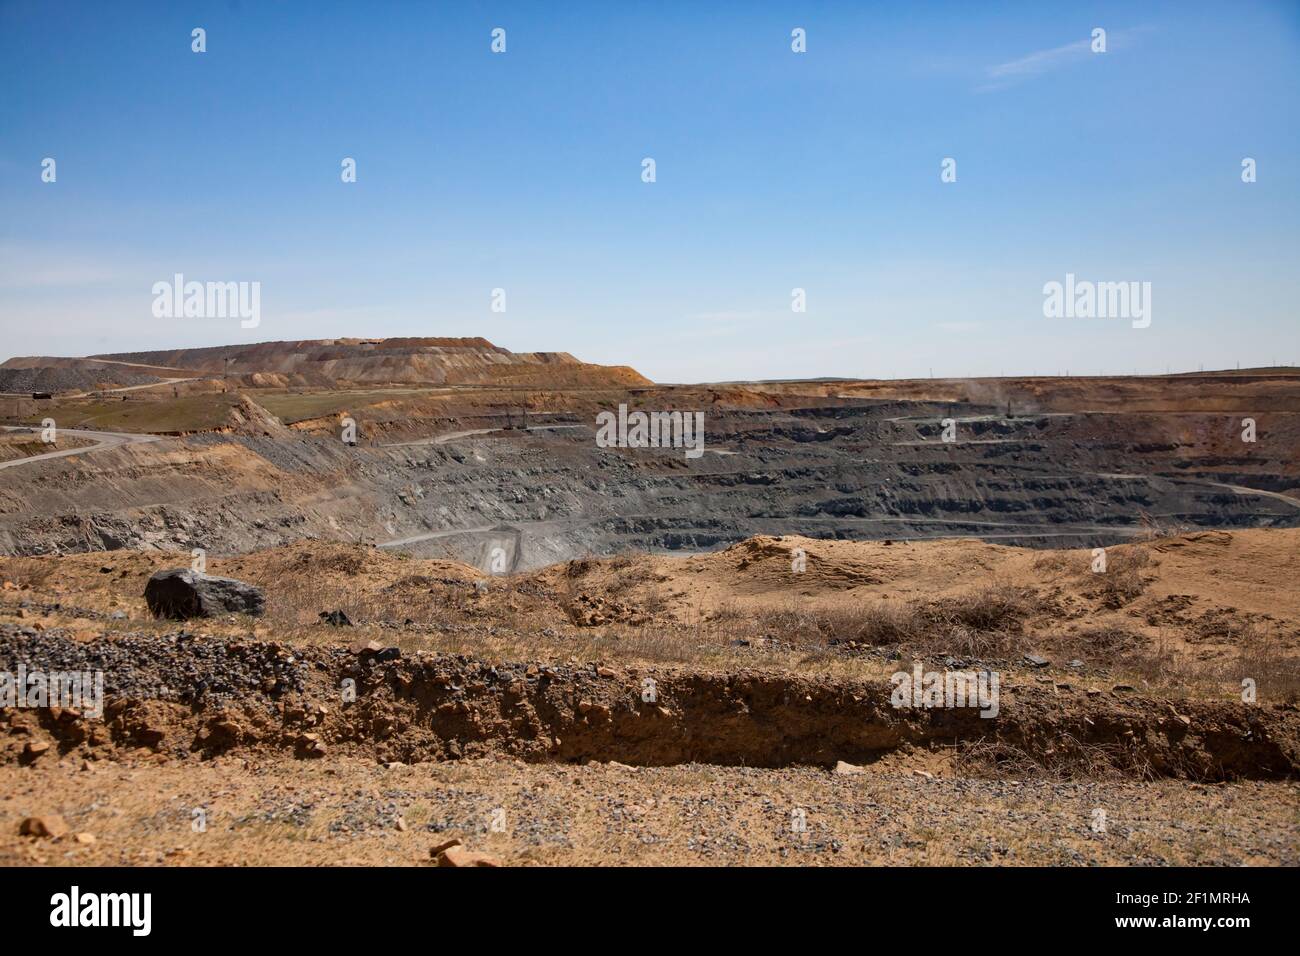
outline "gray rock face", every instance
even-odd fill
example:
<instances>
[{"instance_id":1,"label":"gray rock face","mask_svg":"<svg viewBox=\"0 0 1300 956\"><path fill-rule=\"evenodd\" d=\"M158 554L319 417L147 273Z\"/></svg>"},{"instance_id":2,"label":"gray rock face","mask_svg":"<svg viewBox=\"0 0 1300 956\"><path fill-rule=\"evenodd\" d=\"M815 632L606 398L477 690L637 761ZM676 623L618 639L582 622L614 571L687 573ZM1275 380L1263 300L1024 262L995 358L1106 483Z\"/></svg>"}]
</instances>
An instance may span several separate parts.
<instances>
[{"instance_id":1,"label":"gray rock face","mask_svg":"<svg viewBox=\"0 0 1300 956\"><path fill-rule=\"evenodd\" d=\"M260 617L265 607L264 595L257 587L235 579L211 576L186 569L172 569L155 573L148 581L144 595L150 610L156 617L178 619L197 617L209 617L224 613L242 613Z\"/></svg>"}]
</instances>

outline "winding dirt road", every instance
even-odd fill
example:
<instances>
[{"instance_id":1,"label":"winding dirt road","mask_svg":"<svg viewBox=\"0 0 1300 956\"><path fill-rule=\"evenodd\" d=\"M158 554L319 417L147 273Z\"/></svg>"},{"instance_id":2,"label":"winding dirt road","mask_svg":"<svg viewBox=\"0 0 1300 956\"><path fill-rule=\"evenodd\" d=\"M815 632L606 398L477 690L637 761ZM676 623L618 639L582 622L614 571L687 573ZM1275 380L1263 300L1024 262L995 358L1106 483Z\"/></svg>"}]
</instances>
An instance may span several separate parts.
<instances>
[{"instance_id":1,"label":"winding dirt road","mask_svg":"<svg viewBox=\"0 0 1300 956\"><path fill-rule=\"evenodd\" d=\"M59 430L59 434L95 442L95 444L57 451L0 462L0 470L57 458L74 456L134 444L141 444L159 441L162 436L142 434L101 432L65 428ZM0 426L5 432L28 432L39 435L39 429L30 427L10 426Z\"/></svg>"}]
</instances>

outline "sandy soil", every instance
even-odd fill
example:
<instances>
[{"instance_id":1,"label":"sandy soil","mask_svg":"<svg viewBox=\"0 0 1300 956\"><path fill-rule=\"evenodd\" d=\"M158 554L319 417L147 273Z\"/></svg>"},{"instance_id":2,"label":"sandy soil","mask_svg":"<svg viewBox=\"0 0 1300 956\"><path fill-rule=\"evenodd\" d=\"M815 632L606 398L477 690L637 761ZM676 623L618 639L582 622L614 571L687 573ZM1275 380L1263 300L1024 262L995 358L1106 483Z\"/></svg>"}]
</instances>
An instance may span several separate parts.
<instances>
[{"instance_id":1,"label":"sandy soil","mask_svg":"<svg viewBox=\"0 0 1300 956\"><path fill-rule=\"evenodd\" d=\"M815 769L763 770L696 765L656 768L530 765L487 759L387 768L364 762L247 761L228 758L202 763L54 765L40 770L0 766L0 865L432 865L430 850L455 838L506 865L1300 865L1300 797L1294 783L1245 783L1202 786L1173 781L1142 782L929 779L902 771L849 776ZM60 812L73 833L90 833L94 844L17 837L21 817ZM203 811L204 832L196 832L196 810Z\"/></svg>"}]
</instances>

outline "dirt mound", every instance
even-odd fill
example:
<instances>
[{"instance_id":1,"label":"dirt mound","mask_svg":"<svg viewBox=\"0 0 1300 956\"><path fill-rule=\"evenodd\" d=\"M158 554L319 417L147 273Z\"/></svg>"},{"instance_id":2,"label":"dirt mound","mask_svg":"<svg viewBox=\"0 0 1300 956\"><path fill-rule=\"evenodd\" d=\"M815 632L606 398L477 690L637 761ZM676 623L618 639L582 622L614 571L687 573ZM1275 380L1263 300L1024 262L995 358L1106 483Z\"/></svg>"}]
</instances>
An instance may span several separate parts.
<instances>
[{"instance_id":1,"label":"dirt mound","mask_svg":"<svg viewBox=\"0 0 1300 956\"><path fill-rule=\"evenodd\" d=\"M303 541L295 545L220 560L223 572L244 576L252 581L287 582L306 574L324 585L333 580L352 589L356 594L369 594L424 580L451 580L473 582L484 577L477 569L457 562L433 560L412 561L387 552L369 547L326 542Z\"/></svg>"},{"instance_id":2,"label":"dirt mound","mask_svg":"<svg viewBox=\"0 0 1300 956\"><path fill-rule=\"evenodd\" d=\"M887 648L928 656L1010 661L1028 653L1080 667L1112 667L1132 678L1197 694L1221 694L1247 678L1281 701L1300 696L1300 595L1290 582L1300 543L1300 530L1197 533L1106 549L1045 550L1004 547L972 540L905 542L824 541L790 536L753 538L717 553L681 558L650 556L578 562L536 574L554 592L601 596L649 613L652 626L704 629L720 641L854 652Z\"/></svg>"},{"instance_id":3,"label":"dirt mound","mask_svg":"<svg viewBox=\"0 0 1300 956\"><path fill-rule=\"evenodd\" d=\"M1300 597L1289 584L1300 531L1203 532L1106 550L1107 572L1096 573L1092 550L1049 551L1004 547L971 540L883 543L763 536L715 553L684 558L642 555L568 562L527 574L493 576L461 562L409 557L364 545L309 541L235 557L208 556L207 572L247 581L267 591L267 622L256 631L317 642L337 639L317 626L320 611L342 610L360 628L393 629L407 647L493 647L503 654L548 653L562 660L574 650L612 642L627 661L671 661L725 665L762 658L795 669L882 668L892 653L942 661L952 657L1002 668L1027 654L1048 659L1056 669L1206 698L1240 697L1242 679L1252 679L1264 701L1287 701L1300 695ZM51 607L63 601L105 615L122 610L132 621L147 616L140 596L150 573L190 563L187 552L115 552L0 560L0 576L25 589L0 594L0 614L22 600ZM51 612L47 627L64 619Z\"/></svg>"},{"instance_id":4,"label":"dirt mound","mask_svg":"<svg viewBox=\"0 0 1300 956\"><path fill-rule=\"evenodd\" d=\"M1039 589L1063 601L1097 604L1118 588L1133 587L1132 599L1158 600L1173 594L1190 594L1197 607L1225 601L1244 614L1264 615L1290 628L1300 627L1300 593L1290 586L1295 559L1300 553L1300 529L1201 532L1104 549L1108 570L1093 572L1096 553L1091 549L1050 550L1006 547L970 539L934 541L830 541L792 536L757 536L715 553L680 558L645 555L600 561L577 562L538 573L540 579L554 581L578 571L586 588L605 588L645 599L656 589L678 595L677 606L715 611L725 606L776 607L792 600L804 602L842 601L845 597L879 600L919 597L939 599L1002 581Z\"/></svg>"},{"instance_id":5,"label":"dirt mound","mask_svg":"<svg viewBox=\"0 0 1300 956\"><path fill-rule=\"evenodd\" d=\"M265 437L286 438L292 435L292 431L264 408L245 396L240 396L239 402L230 408L227 415L227 426L222 430L238 434Z\"/></svg>"}]
</instances>

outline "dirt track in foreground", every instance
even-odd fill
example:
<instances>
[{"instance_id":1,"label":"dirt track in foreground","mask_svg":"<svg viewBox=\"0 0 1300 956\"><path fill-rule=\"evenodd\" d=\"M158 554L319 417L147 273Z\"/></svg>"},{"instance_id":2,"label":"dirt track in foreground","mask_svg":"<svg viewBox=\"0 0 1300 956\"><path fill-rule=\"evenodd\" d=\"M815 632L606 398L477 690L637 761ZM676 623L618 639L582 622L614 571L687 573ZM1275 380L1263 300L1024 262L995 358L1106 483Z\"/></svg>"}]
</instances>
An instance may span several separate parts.
<instances>
[{"instance_id":1,"label":"dirt track in foreground","mask_svg":"<svg viewBox=\"0 0 1300 956\"><path fill-rule=\"evenodd\" d=\"M0 765L0 865L431 865L429 849L455 838L507 865L1288 865L1300 864L1297 784L1251 782L1203 786L1178 782L927 779L902 769L852 777L810 768L771 770L688 765L665 768L530 764L502 758L385 768L368 761L256 760L228 757L206 762L89 764L69 760L39 768ZM34 813L61 813L73 833L91 833L94 844L17 837L19 820ZM206 830L195 832L195 810L203 810Z\"/></svg>"}]
</instances>

